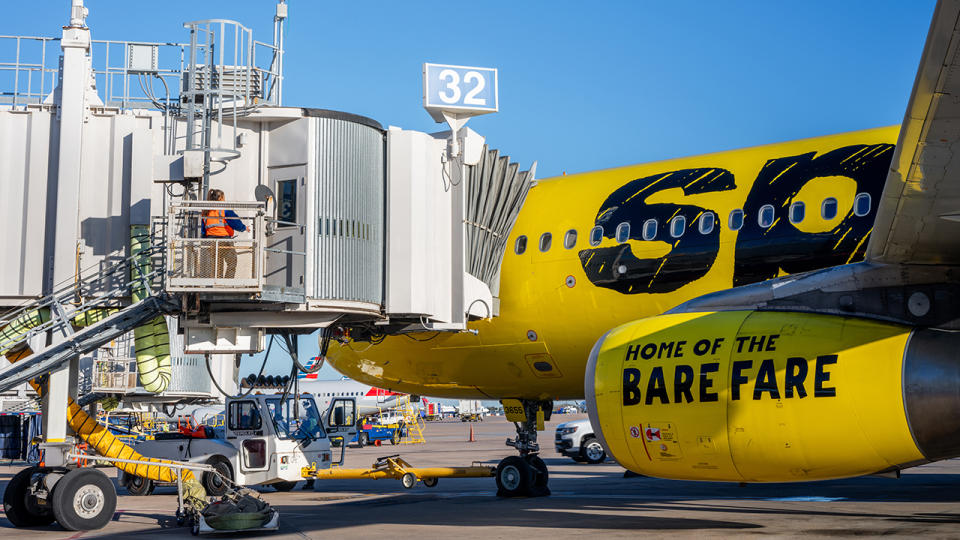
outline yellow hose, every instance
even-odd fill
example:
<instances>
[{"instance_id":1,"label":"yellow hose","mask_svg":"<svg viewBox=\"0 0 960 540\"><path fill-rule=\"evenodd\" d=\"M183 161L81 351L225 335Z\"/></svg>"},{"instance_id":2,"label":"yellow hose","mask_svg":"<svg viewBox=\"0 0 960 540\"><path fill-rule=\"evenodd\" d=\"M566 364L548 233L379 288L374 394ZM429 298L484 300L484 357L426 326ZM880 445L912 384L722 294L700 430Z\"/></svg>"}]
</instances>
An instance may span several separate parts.
<instances>
[{"instance_id":1,"label":"yellow hose","mask_svg":"<svg viewBox=\"0 0 960 540\"><path fill-rule=\"evenodd\" d=\"M160 316L134 329L135 347L141 386L150 393L160 393L167 389L172 378L172 369L168 331L165 318ZM149 228L144 225L132 225L131 230L131 255L135 257L131 269L130 279L133 286L130 294L134 303L147 297L147 291L140 283L142 274L150 272L149 260L147 256L137 256L150 247Z\"/></svg>"},{"instance_id":2,"label":"yellow hose","mask_svg":"<svg viewBox=\"0 0 960 540\"><path fill-rule=\"evenodd\" d=\"M172 461L143 456L115 436L106 428L80 408L73 399L68 397L68 424L73 431L88 444L94 447L100 456L138 461L141 463L114 463L115 467L129 474L163 482L176 482L176 470L162 465ZM206 497L206 492L191 470L183 469L182 476L185 495L200 498ZM32 350L27 347L6 354L6 358L12 363L32 355ZM30 384L39 396L43 396L44 388L31 379Z\"/></svg>"},{"instance_id":3,"label":"yellow hose","mask_svg":"<svg viewBox=\"0 0 960 540\"><path fill-rule=\"evenodd\" d=\"M10 345L0 349L0 354L5 354L18 343L23 336L32 328L50 320L50 314L48 308L25 311L1 329L0 330L0 342L10 343Z\"/></svg>"}]
</instances>

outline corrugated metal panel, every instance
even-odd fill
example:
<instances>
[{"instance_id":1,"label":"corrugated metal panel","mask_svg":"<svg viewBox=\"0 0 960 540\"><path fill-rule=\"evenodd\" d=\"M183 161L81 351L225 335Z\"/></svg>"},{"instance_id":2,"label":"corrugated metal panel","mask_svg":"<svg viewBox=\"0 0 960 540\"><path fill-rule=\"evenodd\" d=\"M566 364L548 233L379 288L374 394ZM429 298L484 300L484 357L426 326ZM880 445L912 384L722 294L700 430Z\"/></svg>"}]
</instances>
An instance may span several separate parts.
<instances>
[{"instance_id":1,"label":"corrugated metal panel","mask_svg":"<svg viewBox=\"0 0 960 540\"><path fill-rule=\"evenodd\" d=\"M383 234L385 179L384 170L384 141L382 131L362 124L331 118L317 118L316 183L317 248L315 253L316 283L316 299L360 301L381 304L383 285Z\"/></svg>"}]
</instances>

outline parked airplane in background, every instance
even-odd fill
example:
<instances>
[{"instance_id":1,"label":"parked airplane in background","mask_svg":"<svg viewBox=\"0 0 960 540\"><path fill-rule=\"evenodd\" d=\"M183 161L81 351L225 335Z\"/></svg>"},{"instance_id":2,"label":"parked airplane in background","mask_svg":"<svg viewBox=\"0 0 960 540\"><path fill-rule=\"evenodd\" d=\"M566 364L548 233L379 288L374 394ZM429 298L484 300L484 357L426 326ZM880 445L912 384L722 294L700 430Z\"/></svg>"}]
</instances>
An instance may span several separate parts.
<instances>
[{"instance_id":1,"label":"parked airplane in background","mask_svg":"<svg viewBox=\"0 0 960 540\"><path fill-rule=\"evenodd\" d=\"M476 333L424 333L419 337L351 334L351 341L330 349L329 362L353 378L399 391L453 398L502 399L508 419L517 422L518 438L507 442L522 454L502 460L496 475L501 495L545 494L547 476L536 439L554 399L587 399L591 420L606 449L625 467L650 476L743 482L813 480L894 471L930 461L960 456L960 332L960 156L955 150L960 138L952 120L958 114L960 55L954 54L960 0L941 0L937 7L903 125L568 176L541 182L531 189L509 238L500 276L498 316L469 325Z\"/></svg>"},{"instance_id":2,"label":"parked airplane in background","mask_svg":"<svg viewBox=\"0 0 960 540\"><path fill-rule=\"evenodd\" d=\"M359 416L365 416L374 415L400 405L400 397L405 394L390 391L364 384L347 378L335 381L313 380L302 380L299 384L299 391L315 394L317 403L321 410L326 410L335 397L356 397Z\"/></svg>"}]
</instances>

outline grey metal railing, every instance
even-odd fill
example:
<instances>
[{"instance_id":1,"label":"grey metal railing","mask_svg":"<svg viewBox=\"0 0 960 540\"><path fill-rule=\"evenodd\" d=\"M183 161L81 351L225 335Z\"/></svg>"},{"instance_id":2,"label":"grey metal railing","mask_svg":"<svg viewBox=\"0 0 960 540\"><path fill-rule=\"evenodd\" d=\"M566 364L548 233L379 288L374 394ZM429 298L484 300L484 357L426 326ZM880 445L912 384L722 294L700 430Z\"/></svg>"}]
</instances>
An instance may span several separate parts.
<instances>
[{"instance_id":1,"label":"grey metal railing","mask_svg":"<svg viewBox=\"0 0 960 540\"><path fill-rule=\"evenodd\" d=\"M226 292L257 293L262 291L264 278L263 266L264 248L263 244L265 205L259 202L233 202L185 201L170 206L167 221L167 260L166 291L171 292L195 292L218 293ZM216 221L234 219L243 225L245 231L236 231L234 236L214 236L206 234L205 229ZM227 210L235 211L237 218L226 218Z\"/></svg>"}]
</instances>

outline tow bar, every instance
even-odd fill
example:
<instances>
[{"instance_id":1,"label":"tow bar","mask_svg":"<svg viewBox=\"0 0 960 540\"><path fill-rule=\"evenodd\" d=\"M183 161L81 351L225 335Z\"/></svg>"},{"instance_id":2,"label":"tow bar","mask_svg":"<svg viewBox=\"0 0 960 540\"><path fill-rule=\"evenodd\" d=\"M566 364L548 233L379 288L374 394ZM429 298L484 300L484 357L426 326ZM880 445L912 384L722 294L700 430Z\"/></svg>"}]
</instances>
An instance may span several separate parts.
<instances>
[{"instance_id":1,"label":"tow bar","mask_svg":"<svg viewBox=\"0 0 960 540\"><path fill-rule=\"evenodd\" d=\"M495 476L496 468L475 462L470 467L436 467L416 468L396 454L388 456L379 457L369 469L354 468L345 468L334 466L328 469L318 470L314 463L309 467L302 468L302 476L307 479L399 479L405 488L410 489L420 480L427 488L436 486L440 478L483 478Z\"/></svg>"}]
</instances>

